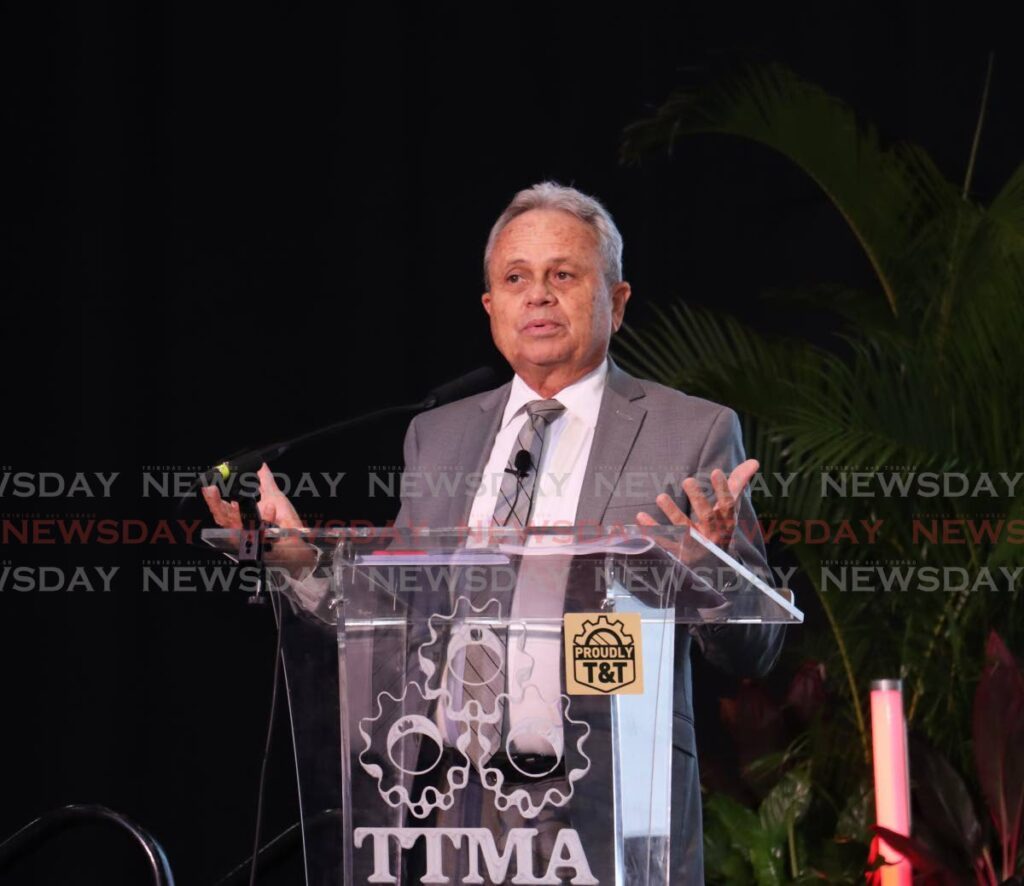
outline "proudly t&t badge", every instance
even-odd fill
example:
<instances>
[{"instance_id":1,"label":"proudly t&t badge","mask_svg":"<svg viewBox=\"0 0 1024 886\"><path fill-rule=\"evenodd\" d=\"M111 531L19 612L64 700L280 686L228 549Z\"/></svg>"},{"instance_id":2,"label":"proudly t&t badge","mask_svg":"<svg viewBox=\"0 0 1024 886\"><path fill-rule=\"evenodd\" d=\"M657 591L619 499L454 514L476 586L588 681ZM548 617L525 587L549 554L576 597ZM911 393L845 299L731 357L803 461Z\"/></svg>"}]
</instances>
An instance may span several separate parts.
<instances>
[{"instance_id":1,"label":"proudly t&t badge","mask_svg":"<svg viewBox=\"0 0 1024 886\"><path fill-rule=\"evenodd\" d=\"M639 613L566 613L563 624L565 644L566 690L569 695L643 694L643 682L641 646L641 619Z\"/></svg>"}]
</instances>

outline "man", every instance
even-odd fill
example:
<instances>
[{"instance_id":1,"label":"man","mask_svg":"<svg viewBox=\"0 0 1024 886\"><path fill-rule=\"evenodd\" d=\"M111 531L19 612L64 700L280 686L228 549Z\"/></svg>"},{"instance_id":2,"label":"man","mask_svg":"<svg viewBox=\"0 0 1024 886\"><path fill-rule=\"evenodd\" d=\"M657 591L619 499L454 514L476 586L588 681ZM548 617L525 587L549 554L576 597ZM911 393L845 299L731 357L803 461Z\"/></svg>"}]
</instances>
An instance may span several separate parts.
<instances>
[{"instance_id":1,"label":"man","mask_svg":"<svg viewBox=\"0 0 1024 886\"><path fill-rule=\"evenodd\" d=\"M485 249L483 303L496 345L516 373L503 387L420 414L410 423L405 442L406 471L482 473L480 488L455 487L452 495L403 499L396 524L401 526L536 525L663 523L692 526L754 571L767 572L764 550L746 488L759 463L744 458L738 419L732 410L626 374L607 357L610 337L620 328L632 288L622 278L622 239L609 214L595 199L546 181L518 193L494 225ZM770 669L781 647L781 627L753 625L677 630L673 738L673 883L703 883L700 799L692 714L689 642L692 633L708 660L733 672L757 675ZM302 525L264 467L261 506L263 517L284 527ZM536 479L525 498L508 496L517 451L532 450L529 467ZM203 492L219 525L237 525L237 510L212 490ZM679 478L680 486L658 487L666 472ZM697 477L709 477L713 494L706 495Z\"/></svg>"}]
</instances>

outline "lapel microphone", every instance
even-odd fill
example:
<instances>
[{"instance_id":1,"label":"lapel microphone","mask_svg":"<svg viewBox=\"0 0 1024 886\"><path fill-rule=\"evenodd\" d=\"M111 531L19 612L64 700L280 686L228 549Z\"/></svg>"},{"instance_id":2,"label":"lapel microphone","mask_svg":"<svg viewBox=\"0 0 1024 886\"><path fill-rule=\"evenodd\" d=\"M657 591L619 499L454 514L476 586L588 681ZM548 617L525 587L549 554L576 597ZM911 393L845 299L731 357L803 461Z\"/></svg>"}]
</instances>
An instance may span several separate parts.
<instances>
[{"instance_id":1,"label":"lapel microphone","mask_svg":"<svg viewBox=\"0 0 1024 886\"><path fill-rule=\"evenodd\" d=\"M533 466L530 451L521 448L516 454L514 460L514 467L506 467L505 471L516 475L518 479L523 479L529 472Z\"/></svg>"}]
</instances>

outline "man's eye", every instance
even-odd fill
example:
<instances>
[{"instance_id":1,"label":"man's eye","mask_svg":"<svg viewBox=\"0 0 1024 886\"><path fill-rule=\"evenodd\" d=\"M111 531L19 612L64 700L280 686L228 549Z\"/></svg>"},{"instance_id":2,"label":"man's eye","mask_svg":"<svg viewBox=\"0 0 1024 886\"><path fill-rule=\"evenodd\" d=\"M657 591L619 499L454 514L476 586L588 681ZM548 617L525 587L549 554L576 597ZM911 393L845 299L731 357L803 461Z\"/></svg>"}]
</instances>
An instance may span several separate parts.
<instances>
[{"instance_id":1,"label":"man's eye","mask_svg":"<svg viewBox=\"0 0 1024 886\"><path fill-rule=\"evenodd\" d=\"M556 277L560 280L564 280L572 278L573 276L572 272L562 271L556 272Z\"/></svg>"},{"instance_id":2,"label":"man's eye","mask_svg":"<svg viewBox=\"0 0 1024 886\"><path fill-rule=\"evenodd\" d=\"M507 276L506 281L513 284L517 282L522 276L516 273L514 273Z\"/></svg>"}]
</instances>

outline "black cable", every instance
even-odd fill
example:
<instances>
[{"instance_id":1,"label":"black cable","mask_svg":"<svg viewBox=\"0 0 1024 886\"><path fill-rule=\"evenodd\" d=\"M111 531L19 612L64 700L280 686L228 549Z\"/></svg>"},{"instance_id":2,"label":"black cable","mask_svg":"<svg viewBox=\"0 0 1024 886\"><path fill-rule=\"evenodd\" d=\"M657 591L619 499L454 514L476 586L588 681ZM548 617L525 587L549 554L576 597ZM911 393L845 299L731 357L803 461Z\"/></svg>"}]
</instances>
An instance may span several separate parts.
<instances>
[{"instance_id":1,"label":"black cable","mask_svg":"<svg viewBox=\"0 0 1024 886\"><path fill-rule=\"evenodd\" d=\"M161 845L151 833L124 815L101 805L74 804L50 811L32 821L0 844L0 872L4 871L52 837L64 831L83 824L97 823L115 826L129 835L142 850L145 855L155 886L174 886L174 878L166 855Z\"/></svg>"},{"instance_id":2,"label":"black cable","mask_svg":"<svg viewBox=\"0 0 1024 886\"><path fill-rule=\"evenodd\" d=\"M341 821L341 809L325 809L311 816L305 816L291 825L260 848L256 861L261 872L265 872L286 860L296 850L301 851L303 843L303 834L326 824L333 824ZM245 881L245 874L253 862L252 858L246 858L213 885L216 886L241 886Z\"/></svg>"},{"instance_id":3,"label":"black cable","mask_svg":"<svg viewBox=\"0 0 1024 886\"><path fill-rule=\"evenodd\" d=\"M262 816L266 777L272 741L276 712L281 666L282 644L281 614L280 603L275 592L268 587L263 590L269 596L273 610L276 633L272 689L268 724L258 786L255 829L249 880L249 886L255 886L257 870L257 859L259 852L262 823ZM270 581L264 570L264 581Z\"/></svg>"}]
</instances>

